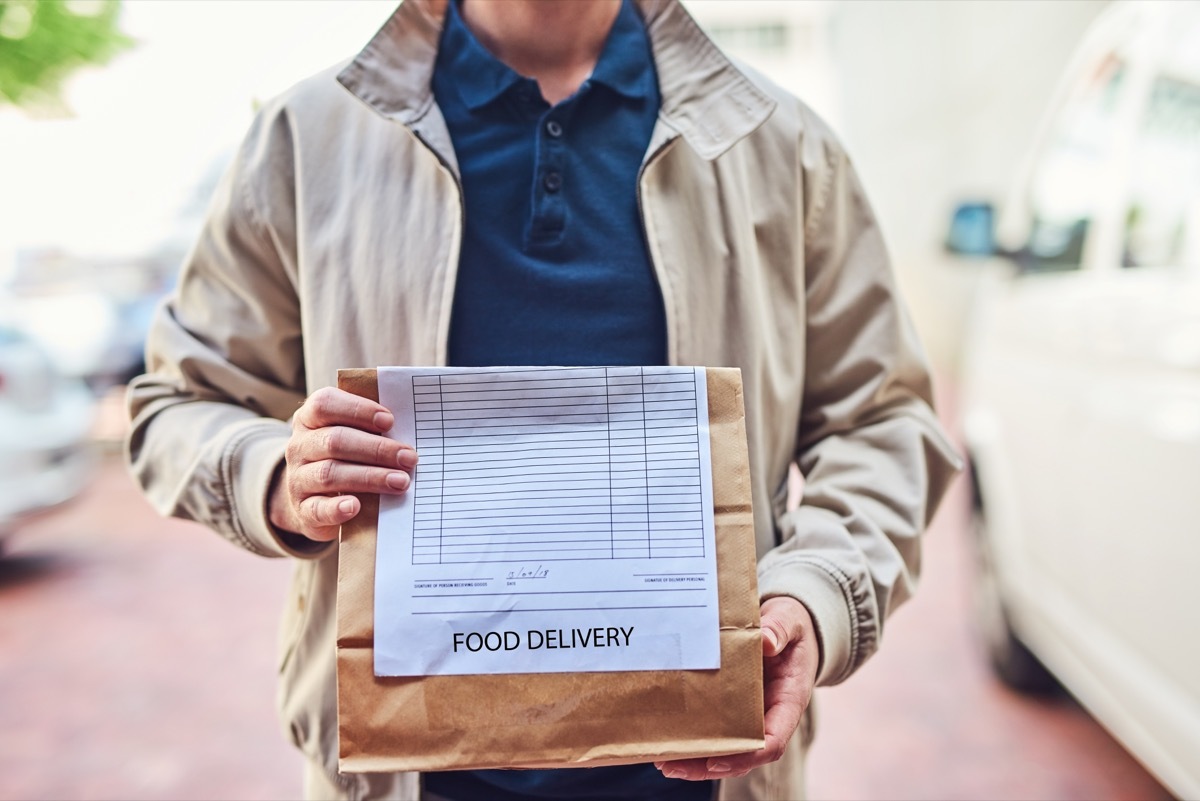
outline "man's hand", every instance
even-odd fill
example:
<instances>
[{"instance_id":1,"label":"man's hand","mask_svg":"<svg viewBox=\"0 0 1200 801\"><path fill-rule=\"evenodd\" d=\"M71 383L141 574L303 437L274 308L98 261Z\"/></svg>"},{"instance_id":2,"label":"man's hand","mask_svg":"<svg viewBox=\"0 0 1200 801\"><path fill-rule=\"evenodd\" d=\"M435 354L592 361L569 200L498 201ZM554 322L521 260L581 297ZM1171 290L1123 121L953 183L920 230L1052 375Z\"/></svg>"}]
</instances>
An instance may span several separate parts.
<instances>
[{"instance_id":1,"label":"man's hand","mask_svg":"<svg viewBox=\"0 0 1200 801\"><path fill-rule=\"evenodd\" d=\"M810 702L819 664L819 644L810 614L800 602L788 597L774 597L761 605L764 667L765 747L759 751L704 759L689 759L654 763L667 777L692 780L717 779L742 776L755 767L779 760L788 741L799 725L803 713Z\"/></svg>"},{"instance_id":2,"label":"man's hand","mask_svg":"<svg viewBox=\"0 0 1200 801\"><path fill-rule=\"evenodd\" d=\"M285 463L272 485L268 502L270 521L277 527L317 541L328 541L336 538L340 526L357 515L361 506L357 498L346 493L402 494L411 484L410 473L417 463L417 455L414 449L383 436L394 424L394 416L382 405L338 389L324 387L309 397L294 416L292 434L287 446Z\"/></svg>"}]
</instances>

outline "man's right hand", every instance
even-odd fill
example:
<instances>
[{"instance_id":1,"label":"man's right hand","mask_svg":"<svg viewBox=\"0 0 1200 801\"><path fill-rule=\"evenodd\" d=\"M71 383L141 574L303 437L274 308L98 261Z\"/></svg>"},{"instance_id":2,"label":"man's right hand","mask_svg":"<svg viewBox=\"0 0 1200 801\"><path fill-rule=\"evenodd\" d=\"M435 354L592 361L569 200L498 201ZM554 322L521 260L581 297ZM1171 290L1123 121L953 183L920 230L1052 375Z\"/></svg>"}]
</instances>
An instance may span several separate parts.
<instances>
[{"instance_id":1,"label":"man's right hand","mask_svg":"<svg viewBox=\"0 0 1200 801\"><path fill-rule=\"evenodd\" d=\"M362 507L359 500L350 493L403 494L411 483L411 472L417 463L417 455L412 446L399 443L385 436L394 424L394 416L380 404L335 388L324 388L312 394L294 416L284 464L273 481L268 502L270 522L278 528L321 542L335 540L340 526L357 515Z\"/></svg>"}]
</instances>

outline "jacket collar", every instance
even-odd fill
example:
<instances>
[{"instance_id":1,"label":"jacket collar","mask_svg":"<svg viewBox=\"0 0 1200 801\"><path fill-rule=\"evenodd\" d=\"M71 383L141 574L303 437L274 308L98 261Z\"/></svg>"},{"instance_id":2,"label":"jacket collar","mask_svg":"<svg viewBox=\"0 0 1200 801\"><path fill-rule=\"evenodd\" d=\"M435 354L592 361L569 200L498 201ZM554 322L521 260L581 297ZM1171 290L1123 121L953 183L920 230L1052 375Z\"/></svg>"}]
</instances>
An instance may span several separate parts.
<instances>
[{"instance_id":1,"label":"jacket collar","mask_svg":"<svg viewBox=\"0 0 1200 801\"><path fill-rule=\"evenodd\" d=\"M637 0L651 41L662 100L659 119L679 133L702 158L713 160L762 124L777 105L719 51L676 0ZM337 76L340 83L379 114L411 127L419 128L433 106L431 81L447 0L405 0L356 58Z\"/></svg>"}]
</instances>

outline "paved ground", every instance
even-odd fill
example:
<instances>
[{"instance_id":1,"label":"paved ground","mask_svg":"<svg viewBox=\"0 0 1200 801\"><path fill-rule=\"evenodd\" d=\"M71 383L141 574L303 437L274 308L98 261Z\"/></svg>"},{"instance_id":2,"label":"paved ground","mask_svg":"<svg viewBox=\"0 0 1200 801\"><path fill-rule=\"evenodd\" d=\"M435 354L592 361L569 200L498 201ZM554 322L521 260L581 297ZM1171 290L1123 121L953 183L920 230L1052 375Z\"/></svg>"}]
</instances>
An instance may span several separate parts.
<instances>
[{"instance_id":1,"label":"paved ground","mask_svg":"<svg viewBox=\"0 0 1200 801\"><path fill-rule=\"evenodd\" d=\"M298 797L300 762L285 743L273 719L275 621L288 575L287 563L251 557L192 524L160 520L134 490L115 457L104 458L94 483L77 503L24 527L0 561L0 799L282 799ZM883 652L847 683L820 695L820 733L810 761L812 796L823 799L1167 799L1167 793L1069 699L1031 702L1002 690L984 672L973 646L966 617L968 576L961 492L945 509L928 541L924 586L891 622Z\"/></svg>"},{"instance_id":2,"label":"paved ground","mask_svg":"<svg viewBox=\"0 0 1200 801\"><path fill-rule=\"evenodd\" d=\"M882 650L847 682L818 696L818 737L810 758L810 788L814 799L1168 799L1172 797L1068 696L1035 700L1011 692L992 678L977 648L969 618L970 560L966 530L967 499L960 484L927 536L922 584L916 596L896 613L887 626Z\"/></svg>"},{"instance_id":3,"label":"paved ground","mask_svg":"<svg viewBox=\"0 0 1200 801\"><path fill-rule=\"evenodd\" d=\"M196 525L159 519L137 494L118 463L110 457L81 501L20 531L0 566L0 799L265 799L298 797L300 764L276 728L273 715L275 623L289 572L286 562L252 558Z\"/></svg>"}]
</instances>

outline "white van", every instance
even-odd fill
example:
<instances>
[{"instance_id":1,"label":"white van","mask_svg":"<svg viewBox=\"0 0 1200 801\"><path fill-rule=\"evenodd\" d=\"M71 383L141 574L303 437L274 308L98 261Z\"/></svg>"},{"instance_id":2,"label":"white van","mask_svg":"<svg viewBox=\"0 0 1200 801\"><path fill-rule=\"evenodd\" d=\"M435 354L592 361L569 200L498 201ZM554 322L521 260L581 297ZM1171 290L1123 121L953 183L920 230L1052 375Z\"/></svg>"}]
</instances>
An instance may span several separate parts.
<instances>
[{"instance_id":1,"label":"white van","mask_svg":"<svg viewBox=\"0 0 1200 801\"><path fill-rule=\"evenodd\" d=\"M981 618L996 672L1016 687L1044 685L1043 665L1172 791L1182 798L1200 798L1200 3L1115 3L1097 22L1074 59L997 227L988 204L963 204L955 213L947 246L955 253L982 257L963 363L964 428L974 472L979 528Z\"/></svg>"}]
</instances>

